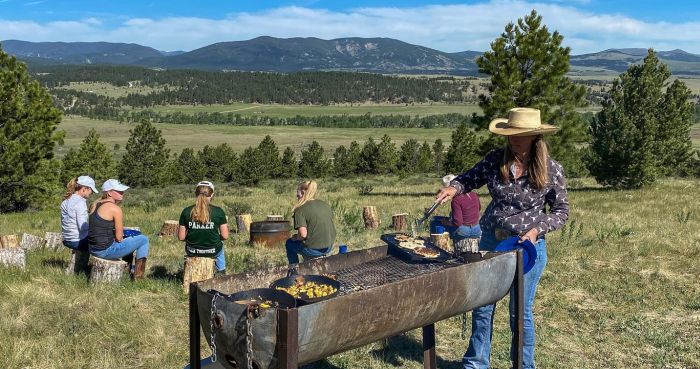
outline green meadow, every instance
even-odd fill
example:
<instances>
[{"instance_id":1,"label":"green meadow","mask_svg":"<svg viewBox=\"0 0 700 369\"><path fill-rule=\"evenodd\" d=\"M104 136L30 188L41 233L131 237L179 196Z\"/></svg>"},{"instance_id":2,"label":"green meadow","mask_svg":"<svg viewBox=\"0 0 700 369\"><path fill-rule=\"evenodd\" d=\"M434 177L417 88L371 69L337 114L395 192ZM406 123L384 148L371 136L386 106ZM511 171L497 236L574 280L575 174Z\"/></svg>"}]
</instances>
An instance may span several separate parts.
<instances>
[{"instance_id":1,"label":"green meadow","mask_svg":"<svg viewBox=\"0 0 700 369\"><path fill-rule=\"evenodd\" d=\"M566 229L547 235L548 263L540 283L535 308L538 368L700 368L700 237L700 181L669 179L643 190L617 191L600 188L590 180L570 179L569 186L571 213ZM174 239L154 236L164 220L177 218L182 208L192 203L190 187L178 186L166 188L128 190L123 204L127 226L138 226L152 239L146 280L142 283L123 282L109 286L90 286L83 277L63 274L70 255L66 249L33 251L28 254L27 270L0 267L0 368L182 368L188 361L187 299L180 287L183 245ZM320 197L332 203L338 239L355 251L381 244L379 237L391 222L391 214L405 212L414 217L431 202L440 178L425 176L340 179L320 181ZM333 356L305 369L422 368L422 353L419 330L390 339L388 345L379 342ZM215 203L227 209L250 207L255 221L269 214L288 214L294 200L295 181L267 181L255 188L236 187L219 183ZM265 249L248 246L246 234L235 234L225 243L229 274L285 264L283 248ZM0 215L0 234L59 231L58 198L44 211ZM468 342L463 336L460 316L437 323L438 368L458 369ZM503 301L497 310L492 355L494 369L510 368L507 302ZM379 231L364 231L360 209L365 205L376 205L382 221ZM484 189L478 191L484 205L490 200ZM202 354L208 357L210 350L202 340ZM447 214L445 205L437 213ZM361 196L359 186L366 186Z\"/></svg>"}]
</instances>

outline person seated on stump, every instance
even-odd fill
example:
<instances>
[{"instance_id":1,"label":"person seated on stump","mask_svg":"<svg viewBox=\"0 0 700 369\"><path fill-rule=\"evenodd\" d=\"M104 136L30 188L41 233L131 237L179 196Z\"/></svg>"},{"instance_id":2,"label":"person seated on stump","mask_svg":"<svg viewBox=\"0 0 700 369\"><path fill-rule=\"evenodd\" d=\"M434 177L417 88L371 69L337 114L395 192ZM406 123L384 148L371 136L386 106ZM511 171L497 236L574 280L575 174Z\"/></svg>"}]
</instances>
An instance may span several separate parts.
<instances>
[{"instance_id":1,"label":"person seated on stump","mask_svg":"<svg viewBox=\"0 0 700 369\"><path fill-rule=\"evenodd\" d=\"M64 199L60 206L62 237L63 235L63 245L73 250L88 252L88 232L89 228L88 219L88 209L86 200L92 193L98 193L95 186L95 182L90 176L80 176L69 181L66 187L66 193Z\"/></svg>"},{"instance_id":2,"label":"person seated on stump","mask_svg":"<svg viewBox=\"0 0 700 369\"><path fill-rule=\"evenodd\" d=\"M293 208L294 228L298 233L286 241L286 252L288 260L290 264L295 264L299 262L299 255L303 256L304 260L308 260L328 255L332 250L332 246L336 237L336 230L333 221L333 216L331 208L326 202L316 199L317 185L316 181L306 181L299 184L296 191L297 203Z\"/></svg>"},{"instance_id":3,"label":"person seated on stump","mask_svg":"<svg viewBox=\"0 0 700 369\"><path fill-rule=\"evenodd\" d=\"M194 205L188 206L181 212L178 230L178 239L185 242L185 251L187 256L215 258L216 274L226 274L226 264L223 241L229 237L229 231L226 216L224 210L210 203L214 194L214 184L208 181L202 181L197 184L195 191L196 200Z\"/></svg>"},{"instance_id":4,"label":"person seated on stump","mask_svg":"<svg viewBox=\"0 0 700 369\"><path fill-rule=\"evenodd\" d=\"M132 276L135 280L144 278L147 258L149 249L149 239L144 235L138 235L126 238L124 236L123 212L119 205L123 199L124 193L129 187L114 179L108 179L102 186L103 193L102 198L94 203L91 208L89 219L88 244L90 253L99 258L111 260L116 260L130 256L136 250L136 260Z\"/></svg>"},{"instance_id":5,"label":"person seated on stump","mask_svg":"<svg viewBox=\"0 0 700 369\"><path fill-rule=\"evenodd\" d=\"M451 201L451 210L449 219L443 219L442 223L450 234L455 246L455 252L474 252L478 251L478 243L481 236L481 229L479 223L481 204L478 196L473 190L465 193L461 193L454 196ZM449 174L443 177L443 188L449 187L451 181L455 179L455 175Z\"/></svg>"}]
</instances>

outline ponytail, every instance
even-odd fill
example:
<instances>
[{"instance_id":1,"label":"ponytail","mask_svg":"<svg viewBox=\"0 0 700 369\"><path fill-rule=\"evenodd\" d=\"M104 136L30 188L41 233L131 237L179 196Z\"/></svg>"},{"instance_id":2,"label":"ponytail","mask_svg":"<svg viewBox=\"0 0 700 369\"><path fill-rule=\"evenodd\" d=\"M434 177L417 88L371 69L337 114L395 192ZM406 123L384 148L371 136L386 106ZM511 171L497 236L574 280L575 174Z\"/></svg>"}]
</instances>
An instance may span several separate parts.
<instances>
[{"instance_id":1,"label":"ponytail","mask_svg":"<svg viewBox=\"0 0 700 369\"><path fill-rule=\"evenodd\" d=\"M67 183L64 196L64 200L69 198L75 193L84 187L86 187L77 183L77 178L74 177Z\"/></svg>"},{"instance_id":2,"label":"ponytail","mask_svg":"<svg viewBox=\"0 0 700 369\"><path fill-rule=\"evenodd\" d=\"M209 198L213 195L213 191L210 187L206 186L198 186L195 191L196 199L195 205L191 211L191 216L192 220L198 223L202 224L206 224L210 222Z\"/></svg>"}]
</instances>

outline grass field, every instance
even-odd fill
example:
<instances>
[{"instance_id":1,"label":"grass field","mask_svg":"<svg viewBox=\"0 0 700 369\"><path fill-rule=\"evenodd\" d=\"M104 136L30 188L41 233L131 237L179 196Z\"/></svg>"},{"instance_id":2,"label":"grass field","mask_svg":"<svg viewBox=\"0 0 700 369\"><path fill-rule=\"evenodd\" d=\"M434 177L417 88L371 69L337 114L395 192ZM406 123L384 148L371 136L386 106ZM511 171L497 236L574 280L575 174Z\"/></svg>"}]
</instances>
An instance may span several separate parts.
<instances>
[{"instance_id":1,"label":"grass field","mask_svg":"<svg viewBox=\"0 0 700 369\"><path fill-rule=\"evenodd\" d=\"M700 149L700 123L696 123L691 129L691 139L695 148Z\"/></svg>"},{"instance_id":2,"label":"grass field","mask_svg":"<svg viewBox=\"0 0 700 369\"><path fill-rule=\"evenodd\" d=\"M289 146L299 153L301 145L308 145L315 139L326 149L329 156L337 146L347 145L354 140L361 143L373 136L377 141L385 134L389 135L398 147L406 140L413 138L421 142L425 140L431 144L439 137L445 142L450 143L452 129L441 128L429 129L378 128L374 129L348 128L323 128L288 126L240 126L155 124L167 141L167 146L173 153L179 153L183 148L190 147L198 150L206 145L216 145L227 143L240 153L249 146L256 146L266 135L270 135L277 144L281 151ZM135 125L110 121L103 121L71 116L65 117L58 128L66 132L65 144L56 148L57 155L61 157L72 147L77 147L90 129L94 128L101 136L100 140L111 149L116 144L120 144L120 150L116 154L121 157L129 136L129 131Z\"/></svg>"},{"instance_id":3,"label":"grass field","mask_svg":"<svg viewBox=\"0 0 700 369\"><path fill-rule=\"evenodd\" d=\"M538 368L700 368L700 267L700 204L697 200L700 181L664 180L651 188L631 191L613 191L599 188L588 180L573 180L569 182L571 213L566 229L547 236L549 260L540 284L535 305ZM187 333L187 301L176 276L182 263L183 244L171 239L152 238L147 281L135 284L125 281L115 286L92 287L81 277L63 275L70 254L65 250L42 250L29 253L27 271L0 267L0 368L182 368L188 359ZM352 251L380 244L379 235L389 230L363 231L360 209L362 205L377 205L383 226L391 223L391 213L407 212L414 216L430 203L438 182L437 178L416 177L333 180L320 182L320 197L332 203L339 242L348 244ZM305 369L422 368L420 332L410 332L393 340L385 349L379 342L331 357ZM148 235L155 235L164 219L176 219L182 208L192 202L189 186L147 190L134 189L127 192L124 208L127 225L138 226ZM293 202L294 181L273 181L256 188L237 188L221 185L214 202L226 208L249 205L256 221L268 214L287 214ZM230 272L239 272L286 263L282 249L257 249L247 245L244 235L234 235L225 245ZM0 215L0 234L32 232L59 231L58 200L45 211ZM438 366L443 369L458 369L468 342L460 337L461 321L456 317L437 323ZM509 334L506 304L502 302L497 310L492 356L494 369L509 369ZM370 184L375 188L369 195L360 196L356 186ZM489 200L483 189L479 191L484 206ZM447 211L444 206L437 210L442 215ZM203 355L210 352L203 342Z\"/></svg>"},{"instance_id":4,"label":"grass field","mask_svg":"<svg viewBox=\"0 0 700 369\"><path fill-rule=\"evenodd\" d=\"M131 93L136 94L142 94L144 95L164 90L161 88L155 88L134 84L131 86L120 87L106 82L71 82L66 86L60 87L63 89L67 89L85 92L89 92L114 98L124 97Z\"/></svg>"}]
</instances>

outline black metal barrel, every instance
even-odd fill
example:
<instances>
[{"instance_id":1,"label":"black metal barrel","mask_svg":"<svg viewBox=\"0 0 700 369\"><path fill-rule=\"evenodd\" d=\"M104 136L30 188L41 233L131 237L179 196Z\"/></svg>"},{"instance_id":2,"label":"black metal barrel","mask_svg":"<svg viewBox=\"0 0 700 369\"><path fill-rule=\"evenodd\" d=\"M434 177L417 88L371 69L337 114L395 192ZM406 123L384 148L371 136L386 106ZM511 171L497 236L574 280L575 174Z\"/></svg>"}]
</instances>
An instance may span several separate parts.
<instances>
[{"instance_id":1,"label":"black metal barrel","mask_svg":"<svg viewBox=\"0 0 700 369\"><path fill-rule=\"evenodd\" d=\"M260 221L256 222L252 222L250 228L250 244L256 243L264 245L268 247L273 247L277 245L282 244L291 237L291 229L289 221Z\"/></svg>"}]
</instances>

